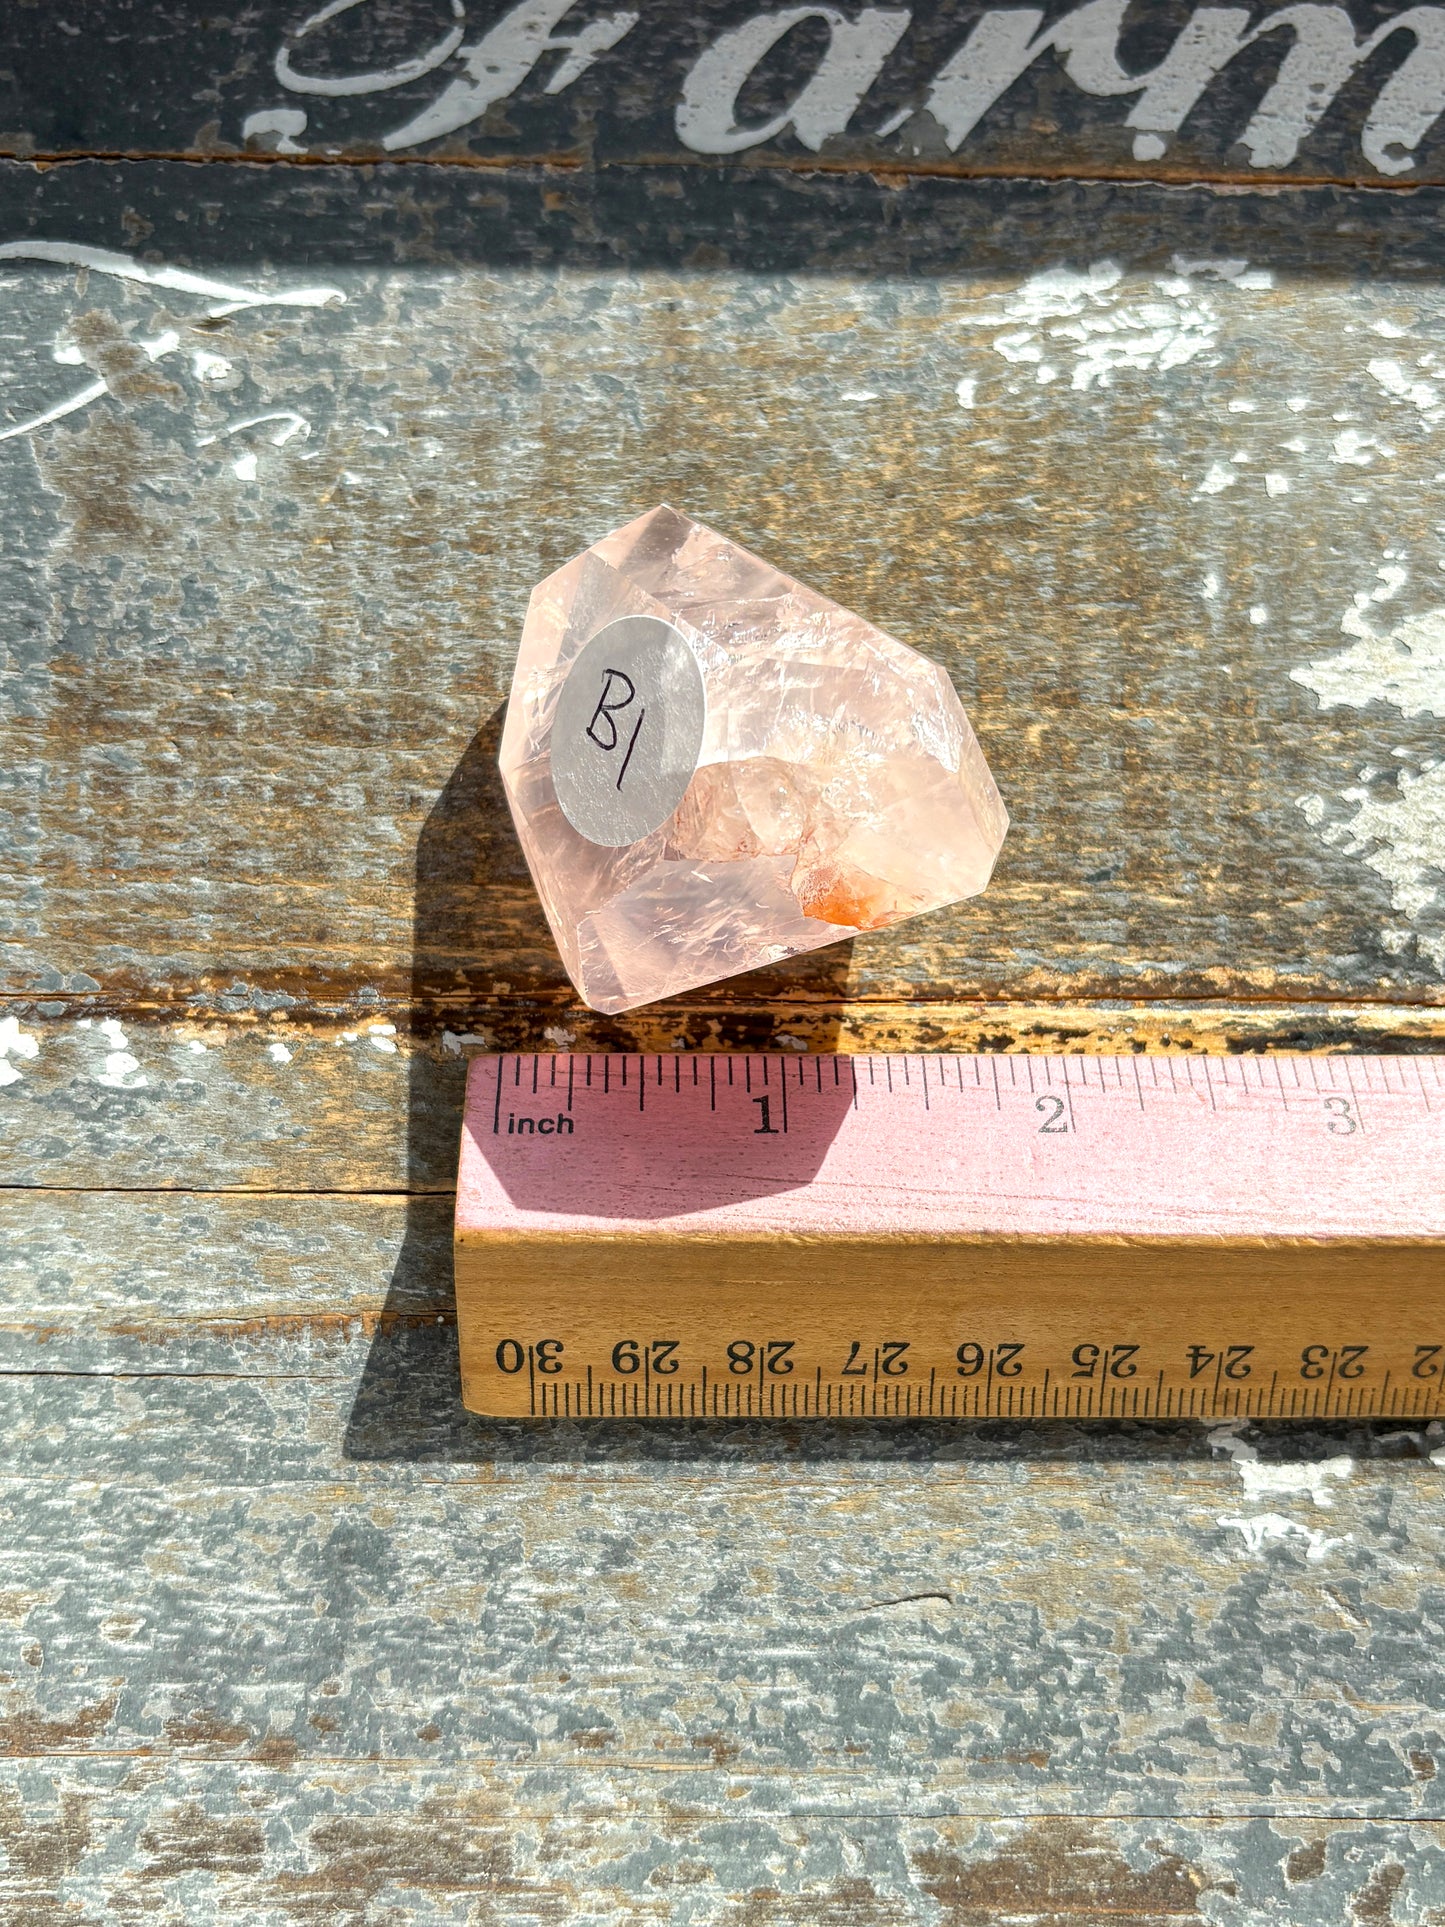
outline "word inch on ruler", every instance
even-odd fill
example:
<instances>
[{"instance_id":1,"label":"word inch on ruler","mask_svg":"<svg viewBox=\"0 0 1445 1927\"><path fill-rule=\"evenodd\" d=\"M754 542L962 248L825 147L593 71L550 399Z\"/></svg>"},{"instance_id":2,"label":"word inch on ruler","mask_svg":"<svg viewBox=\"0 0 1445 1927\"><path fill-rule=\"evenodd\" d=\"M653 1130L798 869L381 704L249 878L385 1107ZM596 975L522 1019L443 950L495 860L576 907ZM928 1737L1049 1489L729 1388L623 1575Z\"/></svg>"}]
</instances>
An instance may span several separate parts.
<instances>
[{"instance_id":1,"label":"word inch on ruler","mask_svg":"<svg viewBox=\"0 0 1445 1927\"><path fill-rule=\"evenodd\" d=\"M456 1214L456 1268L464 1400L475 1412L541 1418L1156 1418L1445 1416L1445 1059L1434 1057L543 1055L477 1057L469 1070Z\"/></svg>"}]
</instances>

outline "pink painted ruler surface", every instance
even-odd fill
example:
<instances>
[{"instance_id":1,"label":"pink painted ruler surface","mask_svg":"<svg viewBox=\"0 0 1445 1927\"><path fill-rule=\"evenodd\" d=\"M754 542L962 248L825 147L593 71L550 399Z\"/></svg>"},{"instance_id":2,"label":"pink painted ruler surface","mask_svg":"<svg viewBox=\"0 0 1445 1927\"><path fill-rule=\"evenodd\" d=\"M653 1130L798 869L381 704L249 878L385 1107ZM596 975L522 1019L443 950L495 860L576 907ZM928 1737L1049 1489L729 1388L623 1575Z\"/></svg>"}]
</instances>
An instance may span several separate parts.
<instances>
[{"instance_id":1,"label":"pink painted ruler surface","mask_svg":"<svg viewBox=\"0 0 1445 1927\"><path fill-rule=\"evenodd\" d=\"M1257 1057L565 1055L479 1057L470 1065L456 1210L459 1234L521 1236L698 1234L709 1238L938 1236L1445 1239L1445 1061L1438 1057Z\"/></svg>"}]
</instances>

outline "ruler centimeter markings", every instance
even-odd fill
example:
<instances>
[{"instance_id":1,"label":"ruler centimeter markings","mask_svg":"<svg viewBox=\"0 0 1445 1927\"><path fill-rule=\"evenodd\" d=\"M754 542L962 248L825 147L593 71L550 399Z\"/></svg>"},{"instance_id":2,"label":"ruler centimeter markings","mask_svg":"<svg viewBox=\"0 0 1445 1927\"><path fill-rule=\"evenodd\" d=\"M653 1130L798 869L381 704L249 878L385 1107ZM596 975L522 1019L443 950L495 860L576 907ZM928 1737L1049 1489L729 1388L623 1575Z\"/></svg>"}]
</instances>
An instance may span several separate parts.
<instances>
[{"instance_id":1,"label":"ruler centimeter markings","mask_svg":"<svg viewBox=\"0 0 1445 1927\"><path fill-rule=\"evenodd\" d=\"M1429 1418L1445 1414L1445 1058L729 1054L481 1056L469 1068L456 1215L456 1266L464 1401L480 1413L541 1418Z\"/></svg>"}]
</instances>

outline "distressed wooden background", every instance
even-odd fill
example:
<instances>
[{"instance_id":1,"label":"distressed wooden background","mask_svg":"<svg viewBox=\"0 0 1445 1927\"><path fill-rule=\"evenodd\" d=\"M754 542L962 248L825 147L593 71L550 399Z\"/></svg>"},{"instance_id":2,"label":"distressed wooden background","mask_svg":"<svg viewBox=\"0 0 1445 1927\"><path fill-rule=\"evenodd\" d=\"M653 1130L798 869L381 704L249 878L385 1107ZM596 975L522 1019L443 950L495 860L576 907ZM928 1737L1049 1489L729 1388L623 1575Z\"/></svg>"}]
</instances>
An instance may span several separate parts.
<instances>
[{"instance_id":1,"label":"distressed wooden background","mask_svg":"<svg viewBox=\"0 0 1445 1927\"><path fill-rule=\"evenodd\" d=\"M1362 134L1410 34L1381 42L1285 168L1239 147L1291 33L1374 32L1403 8L1306 9L1227 72L1145 181L1133 152L1127 99L1090 93L1045 54L947 158L886 150L874 133L988 10L916 8L879 95L816 153L788 130L736 156L699 155L676 137L675 103L698 58L761 9L657 4L559 91L557 49L472 124L395 151L382 138L467 75L468 47L521 12L377 0L314 26L268 1L230 14L92 3L6 9L0 180L4 912L0 1318L0 1902L6 1922L714 1923L722 1927L1132 1927L1445 1922L1442 1437L1381 1428L510 1426L459 1409L447 1222L466 1054L506 1046L1422 1050L1445 1039L1445 196L1428 129L1406 175L1367 165ZM977 902L619 1022L592 1018L569 996L506 820L493 755L528 588L598 534L663 498L706 518L948 664L1015 816L994 887ZM752 125L795 101L858 8L801 22L739 98ZM389 73L462 23L463 42L424 74L364 94L296 94L274 70ZM1116 8L1130 72L1163 60L1193 8ZM1080 46L1116 48L1097 11Z\"/></svg>"}]
</instances>

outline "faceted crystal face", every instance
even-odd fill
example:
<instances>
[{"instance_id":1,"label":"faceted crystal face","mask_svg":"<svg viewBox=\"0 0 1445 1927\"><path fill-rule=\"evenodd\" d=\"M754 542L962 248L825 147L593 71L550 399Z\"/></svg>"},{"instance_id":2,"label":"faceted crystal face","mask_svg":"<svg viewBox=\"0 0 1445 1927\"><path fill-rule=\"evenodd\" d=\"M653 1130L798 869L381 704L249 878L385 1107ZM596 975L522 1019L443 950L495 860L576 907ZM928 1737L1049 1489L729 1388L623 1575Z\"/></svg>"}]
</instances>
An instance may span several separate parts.
<instances>
[{"instance_id":1,"label":"faceted crystal face","mask_svg":"<svg viewBox=\"0 0 1445 1927\"><path fill-rule=\"evenodd\" d=\"M977 893L986 886L1009 820L954 688L942 670L885 633L685 515L661 506L605 538L541 583L530 598L499 759L518 834L568 974L589 1007L613 1014L853 936Z\"/></svg>"}]
</instances>

